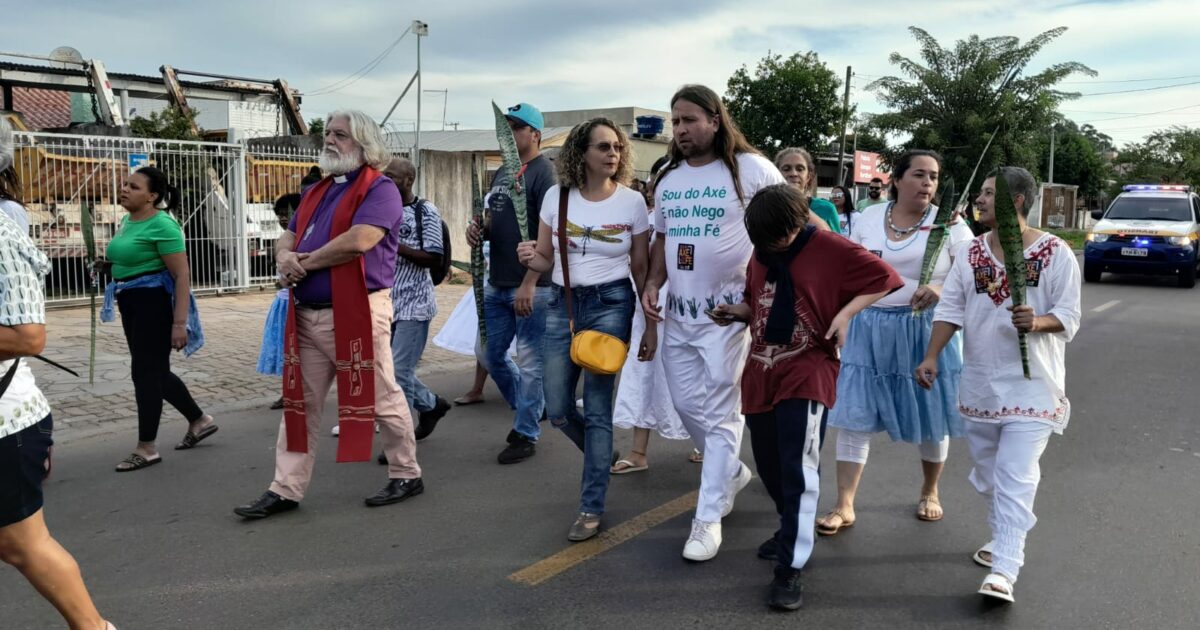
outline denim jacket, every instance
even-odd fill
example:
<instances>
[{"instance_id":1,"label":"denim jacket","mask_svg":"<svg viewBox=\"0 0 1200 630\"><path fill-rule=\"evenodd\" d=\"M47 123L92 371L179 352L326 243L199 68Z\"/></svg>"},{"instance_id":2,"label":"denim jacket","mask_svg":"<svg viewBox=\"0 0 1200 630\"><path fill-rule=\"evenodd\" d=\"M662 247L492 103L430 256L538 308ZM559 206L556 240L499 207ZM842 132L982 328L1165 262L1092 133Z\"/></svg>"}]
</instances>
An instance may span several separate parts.
<instances>
[{"instance_id":1,"label":"denim jacket","mask_svg":"<svg viewBox=\"0 0 1200 630\"><path fill-rule=\"evenodd\" d=\"M103 305L100 314L101 321L110 322L115 320L114 307L116 294L127 289L162 287L171 296L173 307L175 296L175 284L173 278L167 269L158 273L141 276L128 281L119 281L113 280L106 285ZM204 343L204 337L194 296L189 293L189 302L188 317L186 327L187 343L183 349L184 356L189 357L202 347Z\"/></svg>"}]
</instances>

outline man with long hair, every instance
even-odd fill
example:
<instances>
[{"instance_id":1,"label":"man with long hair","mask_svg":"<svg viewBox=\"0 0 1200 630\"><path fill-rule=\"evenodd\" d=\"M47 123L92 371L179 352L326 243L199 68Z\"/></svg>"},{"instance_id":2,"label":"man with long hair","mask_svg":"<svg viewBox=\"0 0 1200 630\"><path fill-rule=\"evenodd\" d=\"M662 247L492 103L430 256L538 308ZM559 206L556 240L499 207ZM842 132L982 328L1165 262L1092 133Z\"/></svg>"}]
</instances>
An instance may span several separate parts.
<instances>
[{"instance_id":1,"label":"man with long hair","mask_svg":"<svg viewBox=\"0 0 1200 630\"><path fill-rule=\"evenodd\" d=\"M285 330L283 388L284 412L276 448L275 477L267 492L253 502L233 511L247 520L263 518L298 507L311 481L318 435L330 386L337 378L339 428L338 461L369 461L376 420L380 426L390 482L365 502L369 507L395 503L424 492L411 415L402 389L395 383L390 341L393 306L390 297L398 248L398 230L404 207L398 187L380 173L391 157L377 123L360 111L335 111L327 117L320 166L326 178L304 190L299 208L276 245L276 258L281 284L292 289Z\"/></svg>"},{"instance_id":2,"label":"man with long hair","mask_svg":"<svg viewBox=\"0 0 1200 630\"><path fill-rule=\"evenodd\" d=\"M743 137L717 93L703 85L685 85L671 98L673 137L668 149L669 161L655 176L655 229L658 233L651 252L651 268L641 302L648 318L662 320L659 290L669 279L662 357L673 402L691 438L704 455L699 498L691 533L682 551L685 559L702 562L715 556L721 544L721 519L732 510L735 496L751 479L751 470L738 459L744 422L739 412L738 383L747 348L745 324L718 327L710 314L717 305L739 303L745 287L747 265L753 249L743 221L745 206L760 188L785 181L780 172ZM639 355L651 359L657 346L657 328L647 325Z\"/></svg>"}]
</instances>

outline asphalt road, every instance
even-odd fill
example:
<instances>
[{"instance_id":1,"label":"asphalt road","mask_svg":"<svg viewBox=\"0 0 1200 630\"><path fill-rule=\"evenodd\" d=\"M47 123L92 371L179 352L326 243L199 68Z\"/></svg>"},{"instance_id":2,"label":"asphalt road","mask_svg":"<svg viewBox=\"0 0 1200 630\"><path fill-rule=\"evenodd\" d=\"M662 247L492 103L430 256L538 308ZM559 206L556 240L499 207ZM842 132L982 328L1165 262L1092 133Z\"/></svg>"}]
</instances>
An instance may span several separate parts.
<instances>
[{"instance_id":1,"label":"asphalt road","mask_svg":"<svg viewBox=\"0 0 1200 630\"><path fill-rule=\"evenodd\" d=\"M835 538L821 540L806 576L806 608L793 614L770 613L763 603L772 568L753 553L776 526L768 499L757 480L743 492L724 527L725 543L714 561L689 565L679 555L690 526L690 511L666 520L532 587L508 576L572 546L564 538L576 510L580 456L571 444L548 427L536 458L511 467L495 464L510 417L493 389L488 404L454 410L418 451L428 491L406 503L369 510L361 501L385 482L383 468L371 464L333 464L334 438L323 438L314 483L300 510L260 522L241 522L230 509L261 494L271 477L278 414L264 409L221 417L221 433L191 452L166 451L164 464L128 475L110 472L136 439L130 426L106 435L62 442L47 490L47 518L56 537L78 558L99 608L123 630L147 628L763 628L782 627L859 628L987 627L1038 628L1200 628L1200 434L1197 388L1200 346L1200 290L1175 289L1169 282L1106 278L1104 285L1085 285L1083 326L1068 352L1068 390L1074 413L1066 435L1053 438L1044 458L1037 514L1014 607L987 606L975 592L985 572L969 556L987 537L984 505L965 480L970 466L964 443L955 441L942 487L946 519L930 525L913 518L920 476L915 448L876 441L858 500L858 525ZM650 446L651 470L612 479L604 525L610 529L696 490L699 467L685 461L691 445L654 438ZM0 628L56 628L62 622L14 570L0 568ZM833 445L825 449L822 510L833 500ZM442 394L460 394L469 375L431 379ZM173 443L184 429L175 419L164 426L163 441ZM617 445L627 450L630 436L621 432Z\"/></svg>"}]
</instances>

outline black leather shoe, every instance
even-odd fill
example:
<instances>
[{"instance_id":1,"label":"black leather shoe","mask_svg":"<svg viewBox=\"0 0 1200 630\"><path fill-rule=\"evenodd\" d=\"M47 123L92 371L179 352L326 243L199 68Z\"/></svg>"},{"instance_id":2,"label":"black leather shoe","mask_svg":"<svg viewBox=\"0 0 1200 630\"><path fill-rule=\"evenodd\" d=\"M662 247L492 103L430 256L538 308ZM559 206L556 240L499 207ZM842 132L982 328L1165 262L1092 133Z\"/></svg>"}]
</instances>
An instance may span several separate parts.
<instances>
[{"instance_id":1,"label":"black leather shoe","mask_svg":"<svg viewBox=\"0 0 1200 630\"><path fill-rule=\"evenodd\" d=\"M758 547L757 556L762 559L767 560L774 561L778 559L779 548L777 540L774 535L772 537L765 541Z\"/></svg>"},{"instance_id":2,"label":"black leather shoe","mask_svg":"<svg viewBox=\"0 0 1200 630\"><path fill-rule=\"evenodd\" d=\"M434 407L427 411L419 412L419 421L415 431L415 439L418 441L422 440L429 436L434 430L437 424L452 407L450 403L438 395Z\"/></svg>"},{"instance_id":3,"label":"black leather shoe","mask_svg":"<svg viewBox=\"0 0 1200 630\"><path fill-rule=\"evenodd\" d=\"M283 498L272 491L268 491L252 503L234 508L234 513L248 520L262 519L283 512L295 509L299 506L298 502Z\"/></svg>"},{"instance_id":4,"label":"black leather shoe","mask_svg":"<svg viewBox=\"0 0 1200 630\"><path fill-rule=\"evenodd\" d=\"M378 465L387 465L388 461L385 452L381 451L376 459Z\"/></svg>"},{"instance_id":5,"label":"black leather shoe","mask_svg":"<svg viewBox=\"0 0 1200 630\"><path fill-rule=\"evenodd\" d=\"M776 566L774 579L770 587L768 603L771 608L783 610L796 610L803 606L801 578L801 571L795 568Z\"/></svg>"},{"instance_id":6,"label":"black leather shoe","mask_svg":"<svg viewBox=\"0 0 1200 630\"><path fill-rule=\"evenodd\" d=\"M365 499L365 504L372 507L383 506L399 502L422 493L424 489L422 478L413 479L393 479L374 495Z\"/></svg>"},{"instance_id":7,"label":"black leather shoe","mask_svg":"<svg viewBox=\"0 0 1200 630\"><path fill-rule=\"evenodd\" d=\"M525 460L537 453L535 443L517 433L517 438L510 441L508 445L498 456L498 462L501 464L514 464Z\"/></svg>"}]
</instances>

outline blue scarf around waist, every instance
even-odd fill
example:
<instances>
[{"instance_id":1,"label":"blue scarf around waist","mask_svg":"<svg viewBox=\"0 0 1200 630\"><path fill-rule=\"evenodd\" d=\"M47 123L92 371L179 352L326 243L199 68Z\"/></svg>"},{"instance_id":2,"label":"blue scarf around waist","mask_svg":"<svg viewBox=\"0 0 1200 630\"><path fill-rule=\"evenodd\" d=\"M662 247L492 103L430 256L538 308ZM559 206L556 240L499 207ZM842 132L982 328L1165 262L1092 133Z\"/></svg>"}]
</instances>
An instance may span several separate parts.
<instances>
[{"instance_id":1,"label":"blue scarf around waist","mask_svg":"<svg viewBox=\"0 0 1200 630\"><path fill-rule=\"evenodd\" d=\"M161 287L171 296L173 308L175 297L175 283L169 271L165 269L161 272L137 277L127 281L121 281L113 280L106 285L103 305L100 314L101 322L111 322L115 320L114 305L117 294L122 291L132 289ZM204 337L194 296L189 294L188 318L186 327L187 343L183 349L184 356L189 357L204 345Z\"/></svg>"}]
</instances>

